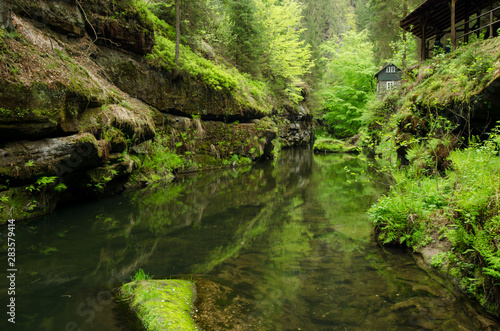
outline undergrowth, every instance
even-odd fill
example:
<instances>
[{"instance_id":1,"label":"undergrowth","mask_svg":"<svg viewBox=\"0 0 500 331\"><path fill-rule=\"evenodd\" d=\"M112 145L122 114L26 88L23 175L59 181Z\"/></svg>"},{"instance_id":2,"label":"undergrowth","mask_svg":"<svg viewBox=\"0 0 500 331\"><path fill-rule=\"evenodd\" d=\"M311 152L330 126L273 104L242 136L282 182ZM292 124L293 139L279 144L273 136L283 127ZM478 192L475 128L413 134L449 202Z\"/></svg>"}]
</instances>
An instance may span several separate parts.
<instances>
[{"instance_id":1,"label":"undergrowth","mask_svg":"<svg viewBox=\"0 0 500 331\"><path fill-rule=\"evenodd\" d=\"M458 103L469 102L491 82L494 78L498 77L500 66L500 41L497 37L490 40L478 42L470 45L464 45L456 51L449 54L440 54L421 65L406 77L409 81L408 92L404 99L403 108L422 107L431 108L437 106L451 105Z\"/></svg>"},{"instance_id":2,"label":"undergrowth","mask_svg":"<svg viewBox=\"0 0 500 331\"><path fill-rule=\"evenodd\" d=\"M395 184L387 194L383 197L369 210L369 214L375 225L378 240L385 244L396 244L405 245L417 251L426 245L440 241L450 241L452 248L446 259L437 259L432 263L436 266L440 264L452 276L458 280L462 289L480 301L485 308L498 316L500 304L500 228L500 159L499 155L500 139L500 126L490 134L489 139L483 143L471 143L468 148L451 151L449 158L450 166L444 173L427 173L420 171L419 165L415 163L405 168L392 172Z\"/></svg>"}]
</instances>

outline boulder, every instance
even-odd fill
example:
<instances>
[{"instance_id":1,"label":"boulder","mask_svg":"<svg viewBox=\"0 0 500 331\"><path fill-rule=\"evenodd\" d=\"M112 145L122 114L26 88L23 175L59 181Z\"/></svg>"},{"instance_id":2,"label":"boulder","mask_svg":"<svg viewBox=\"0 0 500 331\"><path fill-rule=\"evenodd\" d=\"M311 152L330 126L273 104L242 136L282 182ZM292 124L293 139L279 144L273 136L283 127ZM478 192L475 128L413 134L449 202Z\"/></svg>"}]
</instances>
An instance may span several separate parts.
<instances>
[{"instance_id":1,"label":"boulder","mask_svg":"<svg viewBox=\"0 0 500 331\"><path fill-rule=\"evenodd\" d=\"M14 3L14 11L45 24L52 29L58 32L69 35L82 37L85 33L85 27L84 18L78 7L79 7L77 1L67 0L47 0L29 1L21 0Z\"/></svg>"},{"instance_id":2,"label":"boulder","mask_svg":"<svg viewBox=\"0 0 500 331\"><path fill-rule=\"evenodd\" d=\"M202 159L206 156L219 159L220 158L227 159L236 156L248 157L253 160L264 158L272 158L273 141L276 137L276 124L268 118L264 118L256 123L226 123L219 121L203 121L197 118L193 119L179 116L167 115L167 131L170 135L172 144L171 148L176 150L177 154L194 154L194 158L197 163L207 165L207 160Z\"/></svg>"},{"instance_id":3,"label":"boulder","mask_svg":"<svg viewBox=\"0 0 500 331\"><path fill-rule=\"evenodd\" d=\"M118 129L124 136L129 139L135 144L154 138L155 134L155 124L152 117L156 116L153 110L139 102L130 101L122 104L113 104L97 108L88 109L80 116L78 126L80 132L85 131L93 133L100 138L108 140L112 142L114 141L113 137L108 136L108 131L112 128Z\"/></svg>"},{"instance_id":4,"label":"boulder","mask_svg":"<svg viewBox=\"0 0 500 331\"><path fill-rule=\"evenodd\" d=\"M86 30L89 35L96 38L97 43L110 47L130 51L142 55L150 53L155 43L154 34L152 27L145 23L137 9L125 1L113 1L89 0L81 3L81 10L85 13L86 21Z\"/></svg>"},{"instance_id":5,"label":"boulder","mask_svg":"<svg viewBox=\"0 0 500 331\"><path fill-rule=\"evenodd\" d=\"M2 0L0 3L0 28L6 29L10 29L11 27L11 19L12 1L10 0Z\"/></svg>"}]
</instances>

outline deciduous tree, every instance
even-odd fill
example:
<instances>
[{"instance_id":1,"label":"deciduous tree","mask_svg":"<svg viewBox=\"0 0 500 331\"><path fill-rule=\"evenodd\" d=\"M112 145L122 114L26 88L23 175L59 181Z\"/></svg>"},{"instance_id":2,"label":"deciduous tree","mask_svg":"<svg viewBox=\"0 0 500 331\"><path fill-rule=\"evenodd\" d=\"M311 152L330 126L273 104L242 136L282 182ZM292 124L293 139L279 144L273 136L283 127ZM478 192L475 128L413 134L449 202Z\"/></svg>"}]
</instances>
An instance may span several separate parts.
<instances>
[{"instance_id":1,"label":"deciduous tree","mask_svg":"<svg viewBox=\"0 0 500 331\"><path fill-rule=\"evenodd\" d=\"M323 119L329 128L331 133L340 138L355 135L361 125L361 117L368 100L374 95L373 77L376 71L373 60L373 46L368 36L368 31L365 30L359 33L352 31L346 32L339 41L325 43L322 47L325 56L326 70L321 91L324 100L323 107Z\"/></svg>"}]
</instances>

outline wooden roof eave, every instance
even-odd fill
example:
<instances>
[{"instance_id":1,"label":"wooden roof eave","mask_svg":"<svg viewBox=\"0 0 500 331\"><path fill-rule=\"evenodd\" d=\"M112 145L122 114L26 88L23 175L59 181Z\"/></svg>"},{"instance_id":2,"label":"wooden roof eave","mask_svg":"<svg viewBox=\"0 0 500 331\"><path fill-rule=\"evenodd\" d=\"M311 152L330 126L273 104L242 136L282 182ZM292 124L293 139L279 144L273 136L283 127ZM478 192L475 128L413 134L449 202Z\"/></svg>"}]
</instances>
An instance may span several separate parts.
<instances>
[{"instance_id":1,"label":"wooden roof eave","mask_svg":"<svg viewBox=\"0 0 500 331\"><path fill-rule=\"evenodd\" d=\"M448 1L438 0L427 0L411 13L400 21L400 27L406 31L411 33L420 38L422 38L422 32L421 21L425 15L428 15L433 26L428 26L426 32L426 39L429 38L434 37L437 33L447 31L451 26L451 15ZM456 8L456 22L459 22L467 18L467 15L471 13L471 11L486 7L497 1L495 0L484 0L462 1L458 0Z\"/></svg>"}]
</instances>

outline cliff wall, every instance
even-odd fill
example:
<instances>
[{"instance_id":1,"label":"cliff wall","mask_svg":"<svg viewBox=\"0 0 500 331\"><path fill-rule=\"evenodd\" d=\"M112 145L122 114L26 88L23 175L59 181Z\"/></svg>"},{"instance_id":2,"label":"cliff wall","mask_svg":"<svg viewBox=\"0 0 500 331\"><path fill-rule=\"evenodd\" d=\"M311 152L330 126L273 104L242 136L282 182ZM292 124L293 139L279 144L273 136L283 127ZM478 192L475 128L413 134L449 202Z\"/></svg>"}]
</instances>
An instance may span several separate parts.
<instances>
[{"instance_id":1,"label":"cliff wall","mask_svg":"<svg viewBox=\"0 0 500 331\"><path fill-rule=\"evenodd\" d=\"M308 144L311 139L312 117L302 106L284 106L286 102L263 102L227 89L215 89L189 73L166 69L151 63L145 57L155 46L155 30L127 1L93 1L49 0L23 1L1 3L2 24L9 21L11 26L0 30L0 218L2 223L11 218L21 220L51 212L59 202L113 193L131 186L171 178L173 173L229 165L270 157L277 146L295 146ZM181 160L169 167L153 163L164 163L165 154Z\"/></svg>"}]
</instances>

